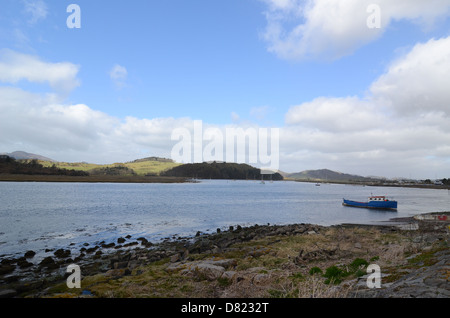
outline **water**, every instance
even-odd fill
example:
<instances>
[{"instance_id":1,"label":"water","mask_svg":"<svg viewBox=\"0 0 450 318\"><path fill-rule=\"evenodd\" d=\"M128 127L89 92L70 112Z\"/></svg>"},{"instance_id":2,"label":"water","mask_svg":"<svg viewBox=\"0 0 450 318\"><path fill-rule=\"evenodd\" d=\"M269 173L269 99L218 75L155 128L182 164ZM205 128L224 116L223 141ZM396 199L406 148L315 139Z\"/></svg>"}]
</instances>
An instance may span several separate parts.
<instances>
[{"instance_id":1,"label":"water","mask_svg":"<svg viewBox=\"0 0 450 318\"><path fill-rule=\"evenodd\" d=\"M319 187L312 183L286 182L261 183L257 181L206 180L199 183L170 184L42 183L0 182L0 256L21 255L28 250L39 252L47 249L66 248L72 243L76 249L84 243L96 244L101 241L113 242L120 236L131 235L135 238L142 236L153 242L172 235L183 236L193 236L197 231L208 232L239 225L246 226L250 225L306 223L329 225L345 223L375 223L395 217L404 217L429 212L450 211L450 197L449 190L352 186L348 185L323 184ZM350 208L341 206L343 197L364 202L371 193L375 195L388 195L399 201L398 212Z\"/></svg>"}]
</instances>

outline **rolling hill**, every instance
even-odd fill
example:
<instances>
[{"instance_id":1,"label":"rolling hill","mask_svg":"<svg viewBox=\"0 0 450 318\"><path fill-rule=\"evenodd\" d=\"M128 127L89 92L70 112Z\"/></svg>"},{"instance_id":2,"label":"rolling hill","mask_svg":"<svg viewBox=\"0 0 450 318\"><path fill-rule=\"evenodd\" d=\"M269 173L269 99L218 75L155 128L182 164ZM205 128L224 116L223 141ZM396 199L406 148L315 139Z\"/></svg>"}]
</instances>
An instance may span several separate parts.
<instances>
[{"instance_id":1,"label":"rolling hill","mask_svg":"<svg viewBox=\"0 0 450 318\"><path fill-rule=\"evenodd\" d=\"M60 162L44 156L23 151L15 151L11 153L0 153L0 155L5 155L20 161L28 162L32 160L37 160L39 164L45 167L53 167L60 169L74 170L86 172L92 175L103 175L107 174L114 175L131 175L146 176L144 175L158 176L162 172L180 165L179 163L175 163L170 159L155 157L149 157L135 160L130 162L109 164L98 164L83 162Z\"/></svg>"},{"instance_id":2,"label":"rolling hill","mask_svg":"<svg viewBox=\"0 0 450 318\"><path fill-rule=\"evenodd\" d=\"M341 182L348 182L352 181L352 182L356 181L365 182L374 181L378 181L379 179L368 177L366 177L338 172L327 169L320 169L318 170L307 170L300 172L294 173L290 173L286 174L286 178L297 180L308 181L318 181Z\"/></svg>"},{"instance_id":3,"label":"rolling hill","mask_svg":"<svg viewBox=\"0 0 450 318\"><path fill-rule=\"evenodd\" d=\"M0 153L0 155L6 155L17 160L31 160L35 159L37 160L54 162L56 161L54 160L41 155L30 153L22 151L15 151L11 153Z\"/></svg>"}]
</instances>

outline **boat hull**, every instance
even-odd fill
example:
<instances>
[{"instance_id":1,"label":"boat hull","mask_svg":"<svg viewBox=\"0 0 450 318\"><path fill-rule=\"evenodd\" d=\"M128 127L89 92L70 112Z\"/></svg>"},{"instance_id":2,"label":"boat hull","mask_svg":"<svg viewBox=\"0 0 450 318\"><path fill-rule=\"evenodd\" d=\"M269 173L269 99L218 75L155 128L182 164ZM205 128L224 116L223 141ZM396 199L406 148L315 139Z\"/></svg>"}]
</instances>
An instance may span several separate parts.
<instances>
[{"instance_id":1,"label":"boat hull","mask_svg":"<svg viewBox=\"0 0 450 318\"><path fill-rule=\"evenodd\" d=\"M356 207L362 208L383 209L397 209L397 201L377 201L361 202L343 199L343 203L341 203L345 206Z\"/></svg>"}]
</instances>

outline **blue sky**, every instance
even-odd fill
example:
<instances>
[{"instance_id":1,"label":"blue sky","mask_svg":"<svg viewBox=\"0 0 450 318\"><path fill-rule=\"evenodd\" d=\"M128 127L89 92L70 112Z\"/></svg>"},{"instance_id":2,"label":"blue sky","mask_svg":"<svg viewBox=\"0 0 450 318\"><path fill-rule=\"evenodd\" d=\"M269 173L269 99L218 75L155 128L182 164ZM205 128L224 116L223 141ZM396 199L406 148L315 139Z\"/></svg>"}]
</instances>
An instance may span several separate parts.
<instances>
[{"instance_id":1,"label":"blue sky","mask_svg":"<svg viewBox=\"0 0 450 318\"><path fill-rule=\"evenodd\" d=\"M450 133L445 128L449 113L447 95L432 87L419 95L436 97L436 107L425 105L415 107L414 117L408 117L404 97L385 90L384 83L401 79L394 66L404 61L411 74L420 74L413 52L422 57L419 45L434 45L429 40L446 41L450 34L449 1L435 0L428 6L417 0L380 1L282 0L213 0L123 1L2 0L0 18L0 68L6 75L0 78L5 107L3 135L0 139L0 151L22 150L39 153L63 161L93 161L101 163L129 160L148 155L169 156L171 144L165 138L176 125L190 125L183 120L200 120L209 125L251 125L281 128L280 169L293 172L308 169L326 168L365 175L449 177L450 145L440 139ZM374 121L381 120L380 124L349 131L348 126L331 129L328 116L332 110L347 115L345 121L359 123L372 112ZM403 161L398 152L412 122L430 134L423 146L411 143ZM38 109L46 109L36 120L50 131L39 138L28 128L16 133L6 132L7 123L18 122L16 128L31 122ZM369 3L377 3L381 9L381 28L369 30L364 24L369 14L365 9ZM81 29L68 29L66 6L75 2L81 9ZM346 145L348 139L354 145L370 143L387 137L393 142L388 148L381 145L363 149ZM55 67L56 72L30 76L34 63ZM42 99L34 109L17 107L17 113L9 108L26 100L25 95L34 101ZM447 63L448 52L427 57L428 62ZM53 125L56 104L65 117ZM18 72L21 59L28 60L29 70ZM401 91L416 91L412 83ZM59 127L58 123L72 120L71 124ZM112 145L126 143L127 148ZM425 69L434 72L433 65Z\"/></svg>"}]
</instances>

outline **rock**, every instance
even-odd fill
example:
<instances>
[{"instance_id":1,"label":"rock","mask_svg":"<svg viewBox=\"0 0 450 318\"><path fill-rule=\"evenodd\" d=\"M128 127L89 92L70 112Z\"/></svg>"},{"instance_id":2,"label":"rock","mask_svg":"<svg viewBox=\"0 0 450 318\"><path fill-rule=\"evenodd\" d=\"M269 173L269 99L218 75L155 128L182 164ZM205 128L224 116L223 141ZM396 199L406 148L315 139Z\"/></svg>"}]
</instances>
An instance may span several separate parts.
<instances>
[{"instance_id":1,"label":"rock","mask_svg":"<svg viewBox=\"0 0 450 318\"><path fill-rule=\"evenodd\" d=\"M131 273L130 269L126 268L121 268L123 269L114 269L108 270L105 274L105 276L115 279L122 278L120 277L131 275Z\"/></svg>"},{"instance_id":2,"label":"rock","mask_svg":"<svg viewBox=\"0 0 450 318\"><path fill-rule=\"evenodd\" d=\"M96 247L89 248L85 250L87 254L88 253L92 253L96 251L99 247L98 246L94 246Z\"/></svg>"},{"instance_id":3,"label":"rock","mask_svg":"<svg viewBox=\"0 0 450 318\"><path fill-rule=\"evenodd\" d=\"M125 242L125 238L121 237L120 236L117 240L118 243L121 244Z\"/></svg>"},{"instance_id":4,"label":"rock","mask_svg":"<svg viewBox=\"0 0 450 318\"><path fill-rule=\"evenodd\" d=\"M247 255L256 258L261 256L264 255L268 254L270 251L270 249L269 248L261 247L263 248L258 248L250 251Z\"/></svg>"},{"instance_id":5,"label":"rock","mask_svg":"<svg viewBox=\"0 0 450 318\"><path fill-rule=\"evenodd\" d=\"M0 267L0 275L5 275L10 273L14 271L15 270L15 266L11 264L2 264Z\"/></svg>"},{"instance_id":6,"label":"rock","mask_svg":"<svg viewBox=\"0 0 450 318\"><path fill-rule=\"evenodd\" d=\"M130 270L132 270L138 267L139 267L140 264L139 264L138 260L133 260L135 261L130 261L128 264L127 268Z\"/></svg>"},{"instance_id":7,"label":"rock","mask_svg":"<svg viewBox=\"0 0 450 318\"><path fill-rule=\"evenodd\" d=\"M141 246L142 245L146 247L151 247L153 244L146 239L147 238L141 237L136 240L141 242Z\"/></svg>"},{"instance_id":8,"label":"rock","mask_svg":"<svg viewBox=\"0 0 450 318\"><path fill-rule=\"evenodd\" d=\"M265 283L269 278L269 275L261 273L259 273L254 276L252 280L253 284L257 285Z\"/></svg>"},{"instance_id":9,"label":"rock","mask_svg":"<svg viewBox=\"0 0 450 318\"><path fill-rule=\"evenodd\" d=\"M101 247L104 248L111 248L115 246L115 244L116 243L112 242L108 244L102 244Z\"/></svg>"},{"instance_id":10,"label":"rock","mask_svg":"<svg viewBox=\"0 0 450 318\"><path fill-rule=\"evenodd\" d=\"M18 259L17 264L21 269L27 268L33 266L33 264L27 261L25 257L21 257L23 258Z\"/></svg>"},{"instance_id":11,"label":"rock","mask_svg":"<svg viewBox=\"0 0 450 318\"><path fill-rule=\"evenodd\" d=\"M26 258L33 258L35 255L37 253L31 250L30 250L28 251L24 254L25 259Z\"/></svg>"},{"instance_id":12,"label":"rock","mask_svg":"<svg viewBox=\"0 0 450 318\"><path fill-rule=\"evenodd\" d=\"M66 258L70 256L71 252L70 250L59 249L55 251L54 254L57 258Z\"/></svg>"},{"instance_id":13,"label":"rock","mask_svg":"<svg viewBox=\"0 0 450 318\"><path fill-rule=\"evenodd\" d=\"M0 290L0 298L9 298L13 297L17 295L17 291L12 289L3 289L5 290Z\"/></svg>"},{"instance_id":14,"label":"rock","mask_svg":"<svg viewBox=\"0 0 450 318\"><path fill-rule=\"evenodd\" d=\"M123 247L128 247L140 244L137 242L129 242L131 243L124 244Z\"/></svg>"},{"instance_id":15,"label":"rock","mask_svg":"<svg viewBox=\"0 0 450 318\"><path fill-rule=\"evenodd\" d=\"M128 261L118 261L120 262L115 262L113 265L113 269L122 269L127 268L128 264Z\"/></svg>"},{"instance_id":16,"label":"rock","mask_svg":"<svg viewBox=\"0 0 450 318\"><path fill-rule=\"evenodd\" d=\"M207 280L214 280L222 276L222 274L226 271L223 267L210 264L206 263L200 263L194 268L194 272L197 277L203 278Z\"/></svg>"},{"instance_id":17,"label":"rock","mask_svg":"<svg viewBox=\"0 0 450 318\"><path fill-rule=\"evenodd\" d=\"M235 271L227 271L223 272L223 273L221 277L223 279L227 279L231 281L235 279L237 275L237 272Z\"/></svg>"},{"instance_id":18,"label":"rock","mask_svg":"<svg viewBox=\"0 0 450 318\"><path fill-rule=\"evenodd\" d=\"M54 261L52 257L49 256L49 257L44 258L39 264L39 265L41 268L45 267L49 269L54 269L59 268L59 265Z\"/></svg>"},{"instance_id":19,"label":"rock","mask_svg":"<svg viewBox=\"0 0 450 318\"><path fill-rule=\"evenodd\" d=\"M177 262L181 260L181 257L179 253L175 253L177 254L172 255L170 259L170 262L173 263Z\"/></svg>"}]
</instances>

